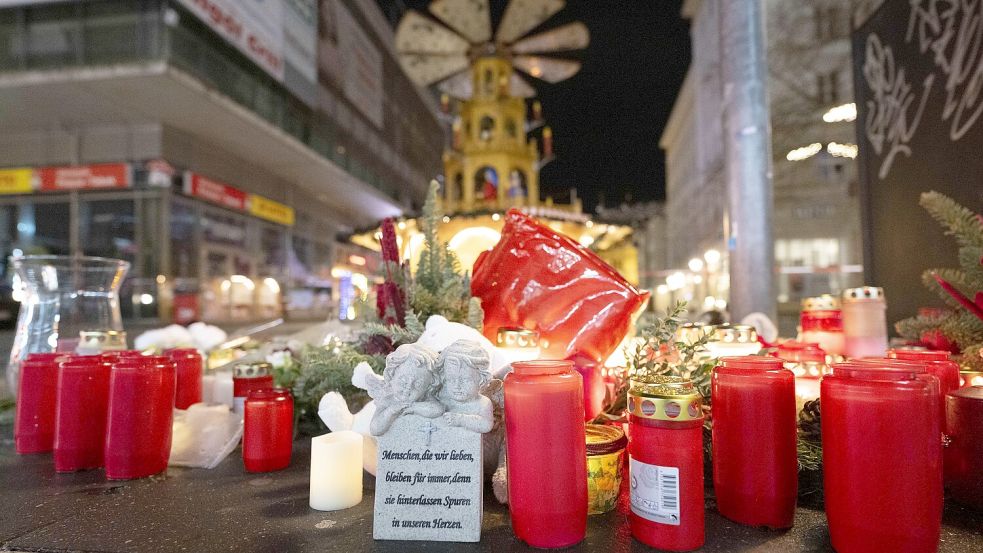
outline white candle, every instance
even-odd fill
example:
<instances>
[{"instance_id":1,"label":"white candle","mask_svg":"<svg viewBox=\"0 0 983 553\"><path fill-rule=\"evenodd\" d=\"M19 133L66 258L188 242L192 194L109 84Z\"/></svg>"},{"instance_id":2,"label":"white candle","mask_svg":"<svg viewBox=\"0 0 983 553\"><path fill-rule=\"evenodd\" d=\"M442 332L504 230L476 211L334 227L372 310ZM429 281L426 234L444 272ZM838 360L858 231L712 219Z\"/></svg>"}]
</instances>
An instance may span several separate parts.
<instances>
[{"instance_id":1,"label":"white candle","mask_svg":"<svg viewBox=\"0 0 983 553\"><path fill-rule=\"evenodd\" d=\"M222 403L232 407L234 394L233 375L229 370L225 372L220 372L215 374L214 381L212 401L215 403Z\"/></svg>"},{"instance_id":2,"label":"white candle","mask_svg":"<svg viewBox=\"0 0 983 553\"><path fill-rule=\"evenodd\" d=\"M214 373L208 372L203 374L202 381L202 403L209 404L214 401L214 397L215 377Z\"/></svg>"},{"instance_id":3,"label":"white candle","mask_svg":"<svg viewBox=\"0 0 983 553\"><path fill-rule=\"evenodd\" d=\"M342 510L356 505L362 501L362 444L363 438L360 434L350 431L339 431L312 438L311 454L310 507L317 510L326 511Z\"/></svg>"}]
</instances>

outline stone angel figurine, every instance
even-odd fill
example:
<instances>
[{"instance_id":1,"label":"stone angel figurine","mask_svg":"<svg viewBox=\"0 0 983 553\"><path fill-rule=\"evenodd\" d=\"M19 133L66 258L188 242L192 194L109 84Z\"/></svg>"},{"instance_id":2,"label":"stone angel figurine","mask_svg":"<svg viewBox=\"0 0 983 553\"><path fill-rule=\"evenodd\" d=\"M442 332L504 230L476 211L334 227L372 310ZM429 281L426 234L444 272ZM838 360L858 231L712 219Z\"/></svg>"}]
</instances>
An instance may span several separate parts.
<instances>
[{"instance_id":1,"label":"stone angel figurine","mask_svg":"<svg viewBox=\"0 0 983 553\"><path fill-rule=\"evenodd\" d=\"M370 433L375 436L380 436L386 433L394 421L403 414L413 414L432 419L438 418L446 412L445 406L437 399L441 383L437 362L437 354L424 346L414 343L401 345L392 353L387 356L382 386L375 380L368 391L375 401L376 409L370 424Z\"/></svg>"}]
</instances>

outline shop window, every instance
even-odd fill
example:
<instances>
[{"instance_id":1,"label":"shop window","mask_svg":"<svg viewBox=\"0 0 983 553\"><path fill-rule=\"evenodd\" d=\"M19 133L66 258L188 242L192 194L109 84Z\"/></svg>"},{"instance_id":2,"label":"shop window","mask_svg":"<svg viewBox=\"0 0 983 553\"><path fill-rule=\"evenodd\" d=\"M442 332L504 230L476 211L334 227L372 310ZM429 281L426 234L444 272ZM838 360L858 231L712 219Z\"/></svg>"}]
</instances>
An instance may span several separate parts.
<instances>
[{"instance_id":1,"label":"shop window","mask_svg":"<svg viewBox=\"0 0 983 553\"><path fill-rule=\"evenodd\" d=\"M135 239L136 218L134 200L130 199L115 199L111 200L91 200L81 201L79 208L79 224L81 249L85 255L124 259L135 264L140 249ZM135 273L140 270L135 266L136 271L130 271Z\"/></svg>"},{"instance_id":2,"label":"shop window","mask_svg":"<svg viewBox=\"0 0 983 553\"><path fill-rule=\"evenodd\" d=\"M171 258L171 272L174 277L185 278L193 278L198 276L198 245L195 239L195 229L197 218L193 204L176 200L172 202L170 222Z\"/></svg>"},{"instance_id":3,"label":"shop window","mask_svg":"<svg viewBox=\"0 0 983 553\"><path fill-rule=\"evenodd\" d=\"M18 211L16 226L18 237L18 246L27 254L70 255L70 208L67 200L63 202L34 202L21 205Z\"/></svg>"}]
</instances>

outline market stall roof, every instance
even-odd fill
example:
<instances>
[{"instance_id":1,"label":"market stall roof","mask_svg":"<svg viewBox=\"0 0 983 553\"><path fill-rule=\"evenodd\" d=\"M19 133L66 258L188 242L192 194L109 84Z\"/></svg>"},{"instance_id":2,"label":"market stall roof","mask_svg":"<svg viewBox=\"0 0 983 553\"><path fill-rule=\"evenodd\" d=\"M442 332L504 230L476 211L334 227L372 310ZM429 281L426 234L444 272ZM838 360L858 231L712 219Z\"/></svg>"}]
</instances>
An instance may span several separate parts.
<instances>
[{"instance_id":1,"label":"market stall roof","mask_svg":"<svg viewBox=\"0 0 983 553\"><path fill-rule=\"evenodd\" d=\"M383 217L400 215L403 209L395 200L350 174L337 164L321 156L287 133L186 73L163 62L98 68L66 69L12 73L0 76L0 105L3 109L6 131L67 128L92 124L124 124L159 123L193 134L222 147L232 155L263 167L275 176L296 184L333 208L337 217L355 227L369 224Z\"/></svg>"}]
</instances>

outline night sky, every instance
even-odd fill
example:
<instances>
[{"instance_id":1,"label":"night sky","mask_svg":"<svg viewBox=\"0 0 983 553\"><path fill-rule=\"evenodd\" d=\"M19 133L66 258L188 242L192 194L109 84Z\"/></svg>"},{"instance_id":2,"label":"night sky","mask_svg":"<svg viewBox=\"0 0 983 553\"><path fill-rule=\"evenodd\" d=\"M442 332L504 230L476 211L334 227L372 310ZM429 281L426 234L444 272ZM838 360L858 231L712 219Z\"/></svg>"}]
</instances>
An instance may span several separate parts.
<instances>
[{"instance_id":1,"label":"night sky","mask_svg":"<svg viewBox=\"0 0 983 553\"><path fill-rule=\"evenodd\" d=\"M562 201L568 197L570 188L575 188L589 212L601 201L610 206L626 201L664 200L665 182L664 157L658 142L690 60L689 24L679 16L681 0L568 0L567 7L537 29L544 30L575 20L583 21L591 33L591 44L580 58L583 63L581 71L572 78L554 85L543 82L535 82L546 121L553 129L556 159L541 170L541 192ZM425 13L429 0L377 0L391 20L408 7ZM503 0L491 0L493 25L497 25L507 2Z\"/></svg>"}]
</instances>

